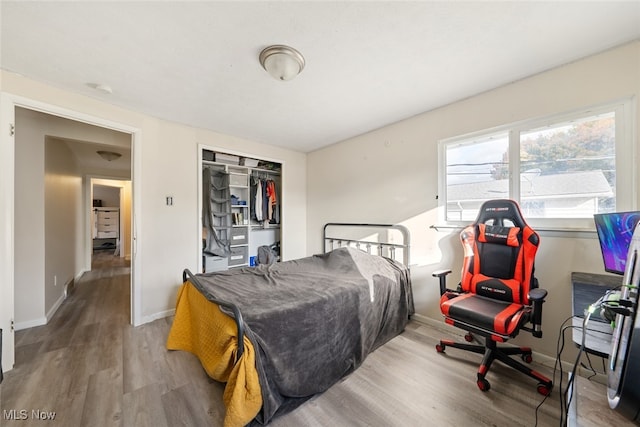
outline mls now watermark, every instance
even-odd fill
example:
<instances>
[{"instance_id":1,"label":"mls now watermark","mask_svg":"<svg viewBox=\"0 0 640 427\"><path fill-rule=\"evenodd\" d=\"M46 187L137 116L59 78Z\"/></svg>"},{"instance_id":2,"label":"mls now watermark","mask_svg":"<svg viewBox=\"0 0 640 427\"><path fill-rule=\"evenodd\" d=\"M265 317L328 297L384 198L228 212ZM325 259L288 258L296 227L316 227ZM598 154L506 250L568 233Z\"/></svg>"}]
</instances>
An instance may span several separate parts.
<instances>
[{"instance_id":1,"label":"mls now watermark","mask_svg":"<svg viewBox=\"0 0 640 427\"><path fill-rule=\"evenodd\" d=\"M56 416L56 412L37 409L28 410L24 409L19 410L17 409L12 409L8 410L3 410L3 419L6 420L40 420L47 421L54 420Z\"/></svg>"}]
</instances>

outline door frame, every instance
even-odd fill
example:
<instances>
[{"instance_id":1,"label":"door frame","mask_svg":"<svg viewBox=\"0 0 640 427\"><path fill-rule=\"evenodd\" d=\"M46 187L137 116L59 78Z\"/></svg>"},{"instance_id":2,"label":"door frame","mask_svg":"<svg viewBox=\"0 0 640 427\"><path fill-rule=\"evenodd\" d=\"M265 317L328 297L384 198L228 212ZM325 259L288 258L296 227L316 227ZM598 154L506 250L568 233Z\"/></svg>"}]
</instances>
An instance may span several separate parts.
<instances>
[{"instance_id":1,"label":"door frame","mask_svg":"<svg viewBox=\"0 0 640 427\"><path fill-rule=\"evenodd\" d=\"M93 197L93 186L98 185L109 186L118 189L119 199L119 246L119 257L126 258L130 261L132 254L127 255L122 245L127 243L123 238L127 236L124 218L132 218L131 213L125 215L128 203L130 211L131 201L131 194L127 199L125 192L127 186L132 187L131 179L97 174L88 174L84 176L85 196L85 207L86 225L85 230L86 236L85 257L85 271L92 271L93 242ZM99 183L103 181L108 183ZM129 236L129 242L132 236Z\"/></svg>"},{"instance_id":2,"label":"door frame","mask_svg":"<svg viewBox=\"0 0 640 427\"><path fill-rule=\"evenodd\" d=\"M130 323L134 326L142 324L141 280L140 261L137 255L140 250L141 225L139 220L141 213L142 132L140 128L28 98L0 91L0 184L0 247L0 326L3 330L2 368L5 372L13 368L15 361L15 345L13 328L14 310L14 232L15 186L14 172L15 168L15 108L20 107L71 120L131 134L131 171L132 193L131 216L131 301Z\"/></svg>"}]
</instances>

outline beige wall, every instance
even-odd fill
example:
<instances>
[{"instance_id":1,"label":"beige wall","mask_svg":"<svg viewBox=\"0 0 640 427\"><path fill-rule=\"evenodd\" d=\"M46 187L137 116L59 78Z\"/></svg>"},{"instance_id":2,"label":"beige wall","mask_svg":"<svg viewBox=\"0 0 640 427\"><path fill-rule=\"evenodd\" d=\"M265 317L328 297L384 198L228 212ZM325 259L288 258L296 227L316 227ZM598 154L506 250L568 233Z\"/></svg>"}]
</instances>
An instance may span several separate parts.
<instances>
[{"instance_id":1,"label":"beige wall","mask_svg":"<svg viewBox=\"0 0 640 427\"><path fill-rule=\"evenodd\" d=\"M33 326L45 323L44 289L45 279L45 228L44 213L45 207L44 188L45 172L44 129L45 125L40 117L22 116L19 110L16 114L16 125L25 124L20 134L16 133L15 156L16 164L25 166L15 168L15 192L23 196L17 196L14 208L14 255L15 323L18 328Z\"/></svg>"},{"instance_id":2,"label":"beige wall","mask_svg":"<svg viewBox=\"0 0 640 427\"><path fill-rule=\"evenodd\" d=\"M133 205L137 207L135 225L137 254L134 261L139 276L140 304L139 321L144 322L169 314L174 307L176 294L184 267L196 272L200 250L200 239L197 185L199 173L197 161L199 143L233 151L252 154L256 157L278 160L284 164L282 196L282 255L285 260L306 256L306 158L304 154L213 132L164 121L117 107L104 102L68 92L3 71L0 89L5 95L20 102L25 99L30 103L48 105L78 113L89 120L93 118L119 124L139 131L140 143L133 151L140 154L134 161ZM0 211L4 211L9 202L7 196L0 201ZM166 195L173 196L174 206L165 206ZM44 280L44 270L34 278L41 285ZM23 232L15 232L15 242L24 238ZM44 217L40 217L34 226L43 228ZM8 144L7 136L0 134L0 143ZM0 161L0 169L8 160L3 157ZM21 191L15 194L16 199L22 197ZM40 183L45 178L40 174Z\"/></svg>"},{"instance_id":3,"label":"beige wall","mask_svg":"<svg viewBox=\"0 0 640 427\"><path fill-rule=\"evenodd\" d=\"M48 138L44 140L45 162L44 199L44 213L45 233L44 237L45 257L44 280L44 304L45 314L49 320L64 298L65 285L73 280L81 265L82 255L82 246L78 246L79 238L83 233L84 220L82 199L82 178L79 174L77 162L66 144L53 138Z\"/></svg>"},{"instance_id":4,"label":"beige wall","mask_svg":"<svg viewBox=\"0 0 640 427\"><path fill-rule=\"evenodd\" d=\"M442 268L453 268L451 282L455 285L459 279L462 253L456 232L436 231L429 226L442 223L438 215L438 168L437 147L440 140L527 119L564 112L627 97L637 97L640 92L640 42L635 42L440 108L308 154L308 252L316 252L321 248L320 229L327 221L401 223L407 225L412 232L412 274L417 314L440 321L437 282L430 272ZM571 315L571 295L570 272L577 271L604 273L596 236L569 235L565 236L543 234L536 269L541 285L550 292L545 307L543 327L545 334L542 342L523 336L517 340L531 342L537 350L555 358L556 339L561 322ZM634 119L638 123L638 113L636 108ZM638 146L637 132L634 143Z\"/></svg>"}]
</instances>

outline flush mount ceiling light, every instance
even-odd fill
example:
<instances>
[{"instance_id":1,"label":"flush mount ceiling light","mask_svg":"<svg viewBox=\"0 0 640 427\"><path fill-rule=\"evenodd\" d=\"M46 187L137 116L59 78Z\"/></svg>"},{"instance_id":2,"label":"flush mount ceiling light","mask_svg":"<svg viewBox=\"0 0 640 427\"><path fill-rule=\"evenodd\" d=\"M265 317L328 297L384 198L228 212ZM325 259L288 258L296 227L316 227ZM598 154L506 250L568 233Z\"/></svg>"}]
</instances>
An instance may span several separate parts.
<instances>
[{"instance_id":1,"label":"flush mount ceiling light","mask_svg":"<svg viewBox=\"0 0 640 427\"><path fill-rule=\"evenodd\" d=\"M106 151L100 150L96 152L101 157L109 162L117 159L123 156L119 153L111 151Z\"/></svg>"},{"instance_id":2,"label":"flush mount ceiling light","mask_svg":"<svg viewBox=\"0 0 640 427\"><path fill-rule=\"evenodd\" d=\"M291 80L301 72L305 65L305 60L301 53L291 47L283 45L273 45L263 49L259 56L259 61L262 66L270 75L276 79L284 81Z\"/></svg>"}]
</instances>

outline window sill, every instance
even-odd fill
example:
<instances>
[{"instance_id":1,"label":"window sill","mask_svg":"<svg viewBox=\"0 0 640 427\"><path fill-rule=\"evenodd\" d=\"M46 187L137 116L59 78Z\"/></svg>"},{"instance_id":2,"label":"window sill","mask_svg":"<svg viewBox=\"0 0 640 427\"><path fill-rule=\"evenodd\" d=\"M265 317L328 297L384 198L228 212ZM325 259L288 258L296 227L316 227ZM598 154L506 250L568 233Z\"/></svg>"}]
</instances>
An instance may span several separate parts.
<instances>
[{"instance_id":1,"label":"window sill","mask_svg":"<svg viewBox=\"0 0 640 427\"><path fill-rule=\"evenodd\" d=\"M597 237L595 229L579 228L564 228L542 227L532 227L536 232L543 236L561 237L580 238L595 238ZM438 232L445 232L449 233L455 231L460 231L466 227L466 225L448 224L434 224L428 227L435 230Z\"/></svg>"}]
</instances>

